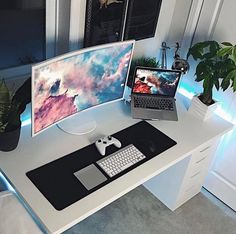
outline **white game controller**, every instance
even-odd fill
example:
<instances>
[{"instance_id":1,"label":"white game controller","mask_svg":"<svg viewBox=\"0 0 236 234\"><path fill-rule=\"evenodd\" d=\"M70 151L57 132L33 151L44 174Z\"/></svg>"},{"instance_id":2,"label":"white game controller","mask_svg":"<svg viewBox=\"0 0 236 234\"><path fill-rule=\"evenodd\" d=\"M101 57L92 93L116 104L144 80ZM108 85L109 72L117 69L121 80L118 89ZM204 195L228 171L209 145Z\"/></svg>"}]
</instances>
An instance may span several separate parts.
<instances>
[{"instance_id":1,"label":"white game controller","mask_svg":"<svg viewBox=\"0 0 236 234\"><path fill-rule=\"evenodd\" d=\"M113 144L117 147L120 148L121 146L121 142L117 139L111 136L105 136L105 137L98 139L95 143L96 146L101 155L103 155L104 156L106 152L106 147L108 147L108 146Z\"/></svg>"}]
</instances>

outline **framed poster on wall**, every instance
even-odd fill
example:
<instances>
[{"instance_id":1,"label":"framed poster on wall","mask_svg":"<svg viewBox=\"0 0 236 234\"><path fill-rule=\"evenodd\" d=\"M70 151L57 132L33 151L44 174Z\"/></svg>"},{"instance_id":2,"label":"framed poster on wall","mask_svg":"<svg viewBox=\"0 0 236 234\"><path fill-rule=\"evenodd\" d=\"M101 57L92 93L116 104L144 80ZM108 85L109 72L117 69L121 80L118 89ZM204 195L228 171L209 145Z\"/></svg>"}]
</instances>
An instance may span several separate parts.
<instances>
[{"instance_id":1,"label":"framed poster on wall","mask_svg":"<svg viewBox=\"0 0 236 234\"><path fill-rule=\"evenodd\" d=\"M129 0L129 1L125 26L124 36L124 40L131 39L139 40L147 38L154 37L158 20L162 0Z\"/></svg>"},{"instance_id":2,"label":"framed poster on wall","mask_svg":"<svg viewBox=\"0 0 236 234\"><path fill-rule=\"evenodd\" d=\"M124 21L127 2L129 0L87 0L86 11L85 29L84 46L86 47L94 45L103 44L122 40L123 37Z\"/></svg>"}]
</instances>

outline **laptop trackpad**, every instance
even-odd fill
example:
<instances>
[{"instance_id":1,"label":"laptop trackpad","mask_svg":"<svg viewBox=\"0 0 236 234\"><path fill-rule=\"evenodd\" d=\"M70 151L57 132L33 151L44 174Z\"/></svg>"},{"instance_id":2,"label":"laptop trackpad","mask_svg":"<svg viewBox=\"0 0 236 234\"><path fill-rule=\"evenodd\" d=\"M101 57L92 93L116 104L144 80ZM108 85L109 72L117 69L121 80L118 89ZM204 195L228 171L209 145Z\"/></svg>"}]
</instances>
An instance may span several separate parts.
<instances>
[{"instance_id":1,"label":"laptop trackpad","mask_svg":"<svg viewBox=\"0 0 236 234\"><path fill-rule=\"evenodd\" d=\"M87 190L90 190L100 184L107 180L107 179L97 167L93 164L92 164L88 166L74 173L74 174L77 178L84 186Z\"/></svg>"}]
</instances>

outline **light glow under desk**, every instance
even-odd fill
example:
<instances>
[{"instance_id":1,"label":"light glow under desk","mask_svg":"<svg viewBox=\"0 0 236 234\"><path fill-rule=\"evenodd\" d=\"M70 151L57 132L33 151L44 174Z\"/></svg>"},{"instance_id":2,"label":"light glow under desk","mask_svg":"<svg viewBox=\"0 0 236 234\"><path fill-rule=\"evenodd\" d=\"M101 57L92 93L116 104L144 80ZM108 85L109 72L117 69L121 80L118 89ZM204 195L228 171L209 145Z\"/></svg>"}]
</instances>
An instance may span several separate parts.
<instances>
[{"instance_id":1,"label":"light glow under desk","mask_svg":"<svg viewBox=\"0 0 236 234\"><path fill-rule=\"evenodd\" d=\"M95 142L100 137L106 135L110 135L120 130L139 122L139 120L135 120L130 117L130 107L121 103L116 103L93 109L93 115L96 116L97 126L95 131L89 134L81 136L71 135L63 132L55 126L31 139L31 126L29 125L22 128L19 145L13 152L0 152L0 168L3 173L11 183L21 198L32 210L45 227L49 233L60 233L71 227L133 189L149 180L145 185L154 194L161 200L163 193L170 193L165 197L175 198L176 194L172 191L167 191L163 186L163 180L159 181L159 177L162 178L165 173L170 170L169 177L173 174L173 180L177 177L179 172L178 191L183 187L181 181L183 180L187 165L191 160L190 155L207 142L217 139L232 128L232 124L216 116L209 120L203 122L188 114L181 95L177 99L179 100L177 105L179 121L147 121L177 142L175 146L162 153L121 177L98 190L61 211L57 211L47 200L33 184L28 178L25 173L29 171ZM171 209L175 209L175 204L168 200L163 202L168 206L168 201ZM176 165L180 165L178 170L171 171ZM169 187L169 181L166 181L166 187ZM63 183L61 193L67 193L63 189Z\"/></svg>"}]
</instances>

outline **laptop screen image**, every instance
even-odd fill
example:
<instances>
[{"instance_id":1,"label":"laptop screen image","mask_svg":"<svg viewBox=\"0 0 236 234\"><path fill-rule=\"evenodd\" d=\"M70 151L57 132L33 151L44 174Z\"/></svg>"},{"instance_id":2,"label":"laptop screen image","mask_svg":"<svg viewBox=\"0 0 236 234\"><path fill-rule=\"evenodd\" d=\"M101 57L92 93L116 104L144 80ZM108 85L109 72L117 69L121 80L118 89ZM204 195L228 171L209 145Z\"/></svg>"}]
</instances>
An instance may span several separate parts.
<instances>
[{"instance_id":1,"label":"laptop screen image","mask_svg":"<svg viewBox=\"0 0 236 234\"><path fill-rule=\"evenodd\" d=\"M135 73L134 77L134 81L132 89L133 94L137 93L155 95L159 96L174 97L176 92L177 87L180 79L181 73L180 71L174 70L170 70L155 68L149 68L137 67Z\"/></svg>"}]
</instances>

